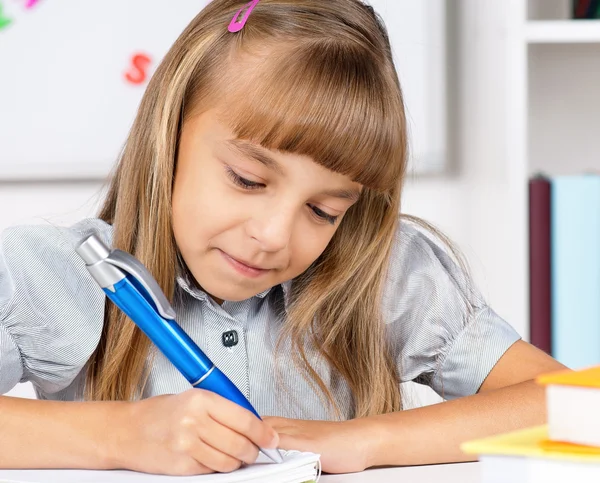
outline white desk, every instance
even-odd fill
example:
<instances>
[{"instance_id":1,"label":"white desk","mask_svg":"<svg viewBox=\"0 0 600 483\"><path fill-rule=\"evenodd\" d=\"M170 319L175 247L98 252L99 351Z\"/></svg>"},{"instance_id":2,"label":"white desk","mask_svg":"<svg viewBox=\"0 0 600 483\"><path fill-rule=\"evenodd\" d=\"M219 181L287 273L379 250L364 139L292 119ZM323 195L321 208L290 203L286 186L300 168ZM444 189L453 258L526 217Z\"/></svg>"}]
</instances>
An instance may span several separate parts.
<instances>
[{"instance_id":1,"label":"white desk","mask_svg":"<svg viewBox=\"0 0 600 483\"><path fill-rule=\"evenodd\" d=\"M478 463L460 463L456 464L451 464L393 468L372 469L359 473L339 475L325 475L320 478L319 483L478 483L481 481L479 472L480 468Z\"/></svg>"},{"instance_id":2,"label":"white desk","mask_svg":"<svg viewBox=\"0 0 600 483\"><path fill-rule=\"evenodd\" d=\"M338 475L322 475L318 483L468 483L480 483L478 463L460 463L455 464L392 468L373 469L358 473ZM2 470L0 474L0 483L7 481L31 481L51 483L77 482L79 483L83 480L90 482L106 481L123 482L132 482L159 481L157 477L134 473L128 474L126 478L115 476L105 480L106 476L100 477L94 474L84 476L72 474L70 470L64 471L52 471L41 476L37 474L33 475L29 474L25 475L28 471L22 473L18 471ZM182 481L193 481L195 478L183 478ZM167 477L163 480L173 482L174 478ZM201 477L196 481L202 481Z\"/></svg>"}]
</instances>

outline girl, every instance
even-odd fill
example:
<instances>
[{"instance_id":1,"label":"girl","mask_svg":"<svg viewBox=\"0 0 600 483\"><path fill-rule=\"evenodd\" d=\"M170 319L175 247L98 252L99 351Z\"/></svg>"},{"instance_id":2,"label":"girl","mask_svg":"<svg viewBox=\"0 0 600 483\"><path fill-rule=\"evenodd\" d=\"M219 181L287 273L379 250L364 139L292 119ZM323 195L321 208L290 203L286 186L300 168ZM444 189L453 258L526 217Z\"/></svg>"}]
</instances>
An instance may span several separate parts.
<instances>
[{"instance_id":1,"label":"girl","mask_svg":"<svg viewBox=\"0 0 600 483\"><path fill-rule=\"evenodd\" d=\"M242 0L213 0L188 26L162 62L147 89L98 218L87 219L69 228L31 226L8 229L2 235L0 265L0 392L5 393L20 381L32 381L39 400L0 398L0 467L128 468L140 471L182 475L232 470L257 458L257 446L300 449L321 453L324 472L352 472L379 465L409 465L467 460L457 447L464 440L545 421L543 391L531 381L537 375L563 366L528 344L482 300L459 265L428 234L427 224L398 214L407 154L404 108L386 30L371 8L356 0L264 0L245 6ZM95 232L107 243L133 254L149 268L176 308L179 323L252 402L265 421L215 394L190 388L188 383L96 286L75 251L78 242ZM426 383L450 402L403 411L400 382Z\"/></svg>"}]
</instances>

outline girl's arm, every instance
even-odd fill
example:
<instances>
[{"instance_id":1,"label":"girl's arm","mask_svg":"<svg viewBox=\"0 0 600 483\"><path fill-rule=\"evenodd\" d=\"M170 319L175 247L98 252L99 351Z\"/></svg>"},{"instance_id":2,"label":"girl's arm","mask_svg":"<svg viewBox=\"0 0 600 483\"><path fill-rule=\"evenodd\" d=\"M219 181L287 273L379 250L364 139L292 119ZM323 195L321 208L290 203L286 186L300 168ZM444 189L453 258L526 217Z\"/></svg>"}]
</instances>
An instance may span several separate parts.
<instances>
[{"instance_id":1,"label":"girl's arm","mask_svg":"<svg viewBox=\"0 0 600 483\"><path fill-rule=\"evenodd\" d=\"M313 451L322 454L323 471L335 473L359 471L372 466L392 465L396 466L471 461L475 458L461 452L459 447L462 442L485 436L544 423L546 419L545 389L532 380L539 374L560 370L565 367L540 350L523 341L517 341L503 356L485 380L478 394L424 407L384 415L341 422L303 421L273 418L267 420L280 434L281 447Z\"/></svg>"},{"instance_id":2,"label":"girl's arm","mask_svg":"<svg viewBox=\"0 0 600 483\"><path fill-rule=\"evenodd\" d=\"M241 464L254 462L258 455L258 447L275 448L278 443L277 434L266 424L242 407L215 394L199 389L192 389L180 394L159 396L136 402L63 402L32 400L0 396L0 468L36 468L129 469L143 472L176 475L193 475L202 473L229 472L239 468Z\"/></svg>"},{"instance_id":3,"label":"girl's arm","mask_svg":"<svg viewBox=\"0 0 600 483\"><path fill-rule=\"evenodd\" d=\"M111 453L117 444L115 440L116 432L110 430L120 419L119 414L123 412L127 403L118 402L102 403L85 403L46 401L0 396L0 468L74 468L107 469L114 467Z\"/></svg>"},{"instance_id":4,"label":"girl's arm","mask_svg":"<svg viewBox=\"0 0 600 483\"><path fill-rule=\"evenodd\" d=\"M459 447L462 442L481 437L546 423L546 411L545 388L534 381L535 377L544 373L565 369L563 365L533 346L523 341L517 341L503 356L483 383L478 394L408 411L375 417L370 421L364 421L367 426L375 428L381 435L380 440L371 453L372 465L399 464L407 465L468 461L476 460L475 456L462 453Z\"/></svg>"}]
</instances>

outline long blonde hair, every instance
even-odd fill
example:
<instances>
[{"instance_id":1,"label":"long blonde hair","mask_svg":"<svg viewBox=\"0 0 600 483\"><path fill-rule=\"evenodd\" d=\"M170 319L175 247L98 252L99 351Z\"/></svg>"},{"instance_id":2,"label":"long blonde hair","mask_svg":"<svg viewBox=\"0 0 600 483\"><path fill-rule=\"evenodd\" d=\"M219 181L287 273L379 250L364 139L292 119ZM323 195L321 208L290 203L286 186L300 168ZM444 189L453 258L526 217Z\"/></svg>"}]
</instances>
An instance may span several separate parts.
<instances>
[{"instance_id":1,"label":"long blonde hair","mask_svg":"<svg viewBox=\"0 0 600 483\"><path fill-rule=\"evenodd\" d=\"M334 408L338 408L328 388L309 363L304 347L311 343L352 390L355 417L385 413L402 409L397 366L391 355L380 308L388 262L399 219L401 187L406 168L407 140L403 100L385 27L372 8L357 0L261 0L242 31L233 35L226 29L234 14L248 2L244 0L213 0L187 27L164 58L148 85L99 216L114 227L113 246L132 253L147 266L169 298L173 299L177 269L181 267L171 225L171 196L181 125L191 116L214 105L227 105L227 122L237 136L257 142L268 148L305 155L327 168L347 175L365 187L360 200L350 209L325 251L306 272L293 281L283 337L292 341L294 362ZM104 329L99 346L88 363L86 398L94 400L132 400L141 396L147 370L150 342L130 320L107 301Z\"/></svg>"}]
</instances>

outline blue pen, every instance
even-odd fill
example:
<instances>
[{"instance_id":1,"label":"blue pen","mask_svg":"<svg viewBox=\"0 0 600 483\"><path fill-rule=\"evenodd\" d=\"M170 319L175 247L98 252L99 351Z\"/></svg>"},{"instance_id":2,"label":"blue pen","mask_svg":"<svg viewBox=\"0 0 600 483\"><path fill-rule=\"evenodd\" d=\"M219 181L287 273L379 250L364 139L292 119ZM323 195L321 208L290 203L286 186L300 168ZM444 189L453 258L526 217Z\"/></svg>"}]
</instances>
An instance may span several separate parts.
<instances>
[{"instance_id":1,"label":"blue pen","mask_svg":"<svg viewBox=\"0 0 600 483\"><path fill-rule=\"evenodd\" d=\"M250 403L229 378L218 369L179 325L175 320L175 312L156 281L143 264L130 254L118 249L111 250L95 235L91 235L76 248L77 252L85 262L87 269L106 294L150 339L194 387L212 391L240 405L260 417ZM281 463L283 459L277 449L259 449L275 463Z\"/></svg>"}]
</instances>

